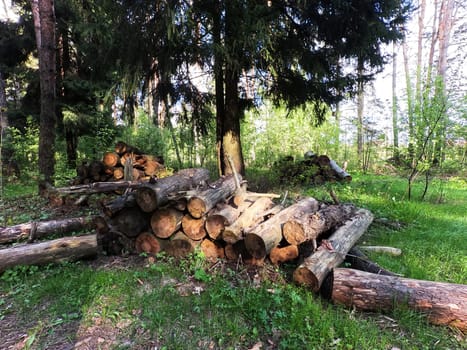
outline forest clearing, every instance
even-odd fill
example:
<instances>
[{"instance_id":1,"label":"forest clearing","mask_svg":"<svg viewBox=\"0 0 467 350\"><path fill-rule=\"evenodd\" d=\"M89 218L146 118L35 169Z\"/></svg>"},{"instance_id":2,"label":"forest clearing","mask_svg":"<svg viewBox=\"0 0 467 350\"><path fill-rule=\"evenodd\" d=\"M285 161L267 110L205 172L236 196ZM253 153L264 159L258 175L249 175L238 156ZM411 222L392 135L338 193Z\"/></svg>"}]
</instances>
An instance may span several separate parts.
<instances>
[{"instance_id":1,"label":"forest clearing","mask_svg":"<svg viewBox=\"0 0 467 350\"><path fill-rule=\"evenodd\" d=\"M466 30L467 6L457 0L265 1L203 1L7 0L0 3L0 349L218 349L247 350L282 349L467 349L467 71Z\"/></svg>"}]
</instances>

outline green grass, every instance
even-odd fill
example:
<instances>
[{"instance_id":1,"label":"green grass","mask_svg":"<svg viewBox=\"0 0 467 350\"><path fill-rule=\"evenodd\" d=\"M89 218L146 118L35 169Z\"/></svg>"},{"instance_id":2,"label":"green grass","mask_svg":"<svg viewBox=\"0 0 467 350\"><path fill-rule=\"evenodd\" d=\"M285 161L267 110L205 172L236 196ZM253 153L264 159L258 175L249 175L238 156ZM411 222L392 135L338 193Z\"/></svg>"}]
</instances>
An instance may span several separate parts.
<instances>
[{"instance_id":1,"label":"green grass","mask_svg":"<svg viewBox=\"0 0 467 350\"><path fill-rule=\"evenodd\" d=\"M244 267L236 268L221 264L210 266L197 254L188 259L178 262L162 255L155 263L138 263L122 268L94 267L86 262L70 263L37 267L19 267L6 271L0 278L0 321L17 311L19 325L25 325L34 336L31 349L46 348L53 330L59 325L73 325L77 328L92 328L99 324L111 327L116 330L116 349L142 349L156 346L160 349L250 349L260 341L264 349L416 349L459 349L467 346L457 333L447 328L429 325L424 316L417 312L400 307L385 315L378 313L363 313L330 304L308 290L289 283L287 269L272 271L267 267L254 271L265 281L259 285L255 283L251 271ZM402 248L403 254L399 257L377 254L370 256L382 266L411 278L467 284L467 185L461 179L433 183L426 201L407 200L405 180L385 176L363 175L355 177L351 184L300 189L305 195L329 201L329 188L333 189L342 202L351 202L371 210L375 215L375 221L362 239L362 244L386 245ZM417 184L415 194L420 192L423 184ZM76 334L76 330L67 334L72 339ZM266 278L273 273L276 279Z\"/></svg>"}]
</instances>

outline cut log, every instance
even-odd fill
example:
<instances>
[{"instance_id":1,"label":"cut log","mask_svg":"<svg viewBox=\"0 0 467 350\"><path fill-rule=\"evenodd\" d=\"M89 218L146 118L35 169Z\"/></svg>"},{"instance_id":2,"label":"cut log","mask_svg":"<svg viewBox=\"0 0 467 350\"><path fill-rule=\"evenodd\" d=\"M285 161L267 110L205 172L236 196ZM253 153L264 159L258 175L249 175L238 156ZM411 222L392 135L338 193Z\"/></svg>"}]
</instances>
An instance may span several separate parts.
<instances>
[{"instance_id":1,"label":"cut log","mask_svg":"<svg viewBox=\"0 0 467 350\"><path fill-rule=\"evenodd\" d=\"M90 216L88 217L83 217L54 220L38 222L33 222L15 225L13 226L0 228L0 244L10 243L27 238L31 242L36 239L55 234L62 234L85 229L89 229L93 227L94 216Z\"/></svg>"},{"instance_id":2,"label":"cut log","mask_svg":"<svg viewBox=\"0 0 467 350\"><path fill-rule=\"evenodd\" d=\"M136 191L136 200L139 207L145 212L152 212L169 201L169 195L194 188L206 182L209 178L209 170L202 168L195 168L191 169L184 169L171 176L159 179L153 184L147 184L143 187L138 188Z\"/></svg>"},{"instance_id":3,"label":"cut log","mask_svg":"<svg viewBox=\"0 0 467 350\"><path fill-rule=\"evenodd\" d=\"M287 221L301 217L311 212L315 212L318 208L319 204L317 200L310 197L311 198L306 198L282 210L272 217L256 227L253 231L246 234L245 237L245 244L246 248L251 255L256 258L264 258L274 247L278 246L282 239L282 225Z\"/></svg>"},{"instance_id":4,"label":"cut log","mask_svg":"<svg viewBox=\"0 0 467 350\"><path fill-rule=\"evenodd\" d=\"M173 235L169 241L165 241L163 250L169 255L179 258L185 257L194 252L195 248L202 242L200 241L196 241L192 240L188 237L183 233L184 232L179 231Z\"/></svg>"},{"instance_id":5,"label":"cut log","mask_svg":"<svg viewBox=\"0 0 467 350\"><path fill-rule=\"evenodd\" d=\"M140 182L126 181L116 181L114 182L97 182L89 184L83 185L78 185L66 187L58 188L54 188L50 191L55 191L62 194L87 194L102 193L106 193L125 190L130 188L133 189L141 187L146 184Z\"/></svg>"},{"instance_id":6,"label":"cut log","mask_svg":"<svg viewBox=\"0 0 467 350\"><path fill-rule=\"evenodd\" d=\"M155 211L152 215L150 220L150 224L153 232L158 238L169 238L173 234L178 231L181 227L182 219L184 215L183 213L173 208L169 207L170 208L162 208Z\"/></svg>"},{"instance_id":7,"label":"cut log","mask_svg":"<svg viewBox=\"0 0 467 350\"><path fill-rule=\"evenodd\" d=\"M115 167L112 175L113 179L118 180L124 179L124 168L122 167Z\"/></svg>"},{"instance_id":8,"label":"cut log","mask_svg":"<svg viewBox=\"0 0 467 350\"><path fill-rule=\"evenodd\" d=\"M161 249L161 246L159 242L153 234L149 232L142 232L136 239L135 244L135 248L137 253L143 253L152 254L154 255L159 253Z\"/></svg>"},{"instance_id":9,"label":"cut log","mask_svg":"<svg viewBox=\"0 0 467 350\"><path fill-rule=\"evenodd\" d=\"M337 164L334 160L330 160L329 164L331 168L339 179L343 180L347 182L350 182L352 179L351 175L337 165Z\"/></svg>"},{"instance_id":10,"label":"cut log","mask_svg":"<svg viewBox=\"0 0 467 350\"><path fill-rule=\"evenodd\" d=\"M133 193L128 193L130 194L126 194L119 196L112 200L106 203L101 203L101 208L104 213L108 218L112 217L120 211L125 208L136 207L136 199Z\"/></svg>"},{"instance_id":11,"label":"cut log","mask_svg":"<svg viewBox=\"0 0 467 350\"><path fill-rule=\"evenodd\" d=\"M17 246L0 250L0 273L9 268L20 265L39 265L56 262L68 261L72 261L97 255L98 251L98 247L96 234L83 236L67 237L45 242Z\"/></svg>"},{"instance_id":12,"label":"cut log","mask_svg":"<svg viewBox=\"0 0 467 350\"><path fill-rule=\"evenodd\" d=\"M398 248L393 247L381 246L360 246L360 249L368 252L372 252L383 253L395 256L399 256L402 254L402 250Z\"/></svg>"},{"instance_id":13,"label":"cut log","mask_svg":"<svg viewBox=\"0 0 467 350\"><path fill-rule=\"evenodd\" d=\"M289 246L279 247L274 247L271 251L269 255L270 261L275 265L286 262L291 261L299 257L299 249L297 245L287 245Z\"/></svg>"},{"instance_id":14,"label":"cut log","mask_svg":"<svg viewBox=\"0 0 467 350\"><path fill-rule=\"evenodd\" d=\"M112 229L122 233L126 236L130 238L135 238L142 232L148 230L148 221L149 219L147 215L139 210L137 207L132 207L130 208L125 208L116 215L111 219L111 223Z\"/></svg>"},{"instance_id":15,"label":"cut log","mask_svg":"<svg viewBox=\"0 0 467 350\"><path fill-rule=\"evenodd\" d=\"M314 213L310 212L303 216L285 222L283 228L283 234L288 243L294 245L299 245L306 241L314 240L318 238L318 236L331 229L344 223L355 211L355 207L351 205L330 205Z\"/></svg>"},{"instance_id":16,"label":"cut log","mask_svg":"<svg viewBox=\"0 0 467 350\"><path fill-rule=\"evenodd\" d=\"M233 194L234 194L237 188L236 185L236 177L229 175L219 179L210 185L207 189L200 192L193 196L188 200L187 207L189 213L195 218L200 218L216 206L219 202L224 201Z\"/></svg>"},{"instance_id":17,"label":"cut log","mask_svg":"<svg viewBox=\"0 0 467 350\"><path fill-rule=\"evenodd\" d=\"M245 240L241 240L233 244L227 244L224 248L225 258L230 261L235 261L238 263L243 263L251 265L262 266L264 263L265 258L256 258L251 255L246 248L245 244Z\"/></svg>"},{"instance_id":18,"label":"cut log","mask_svg":"<svg viewBox=\"0 0 467 350\"><path fill-rule=\"evenodd\" d=\"M393 310L398 305L406 305L412 309L420 311L427 315L428 321L434 324L454 327L467 334L467 285L427 281L391 276L386 276L345 268L336 268L326 283L325 295L336 303L367 311Z\"/></svg>"},{"instance_id":19,"label":"cut log","mask_svg":"<svg viewBox=\"0 0 467 350\"><path fill-rule=\"evenodd\" d=\"M206 259L211 260L222 259L225 257L224 248L218 242L214 242L209 239L205 239L200 243L200 248L204 255Z\"/></svg>"},{"instance_id":20,"label":"cut log","mask_svg":"<svg viewBox=\"0 0 467 350\"><path fill-rule=\"evenodd\" d=\"M372 273L391 276L396 276L396 274L390 271L384 269L368 258L361 250L354 246L348 253L345 259L345 263L349 264L349 267L359 270Z\"/></svg>"},{"instance_id":21,"label":"cut log","mask_svg":"<svg viewBox=\"0 0 467 350\"><path fill-rule=\"evenodd\" d=\"M107 152L103 154L103 159L102 161L105 166L105 167L112 168L116 166L120 163L120 159L119 155L115 152Z\"/></svg>"},{"instance_id":22,"label":"cut log","mask_svg":"<svg viewBox=\"0 0 467 350\"><path fill-rule=\"evenodd\" d=\"M205 218L194 218L189 214L185 214L182 219L182 224L181 222L183 232L191 239L196 241L205 238L206 234L205 226Z\"/></svg>"},{"instance_id":23,"label":"cut log","mask_svg":"<svg viewBox=\"0 0 467 350\"><path fill-rule=\"evenodd\" d=\"M350 249L351 249L366 230L373 220L373 216L370 211L363 209L359 209L350 220L340 227L329 237L327 241L318 248L318 250L305 259L301 265L294 271L293 278L296 283L308 286L316 292L320 289L321 285L328 274L333 269L343 262L345 257Z\"/></svg>"},{"instance_id":24,"label":"cut log","mask_svg":"<svg viewBox=\"0 0 467 350\"><path fill-rule=\"evenodd\" d=\"M221 204L209 212L206 219L205 226L207 233L211 239L215 240L221 237L221 235L225 227L233 223L237 219L240 214L240 211L232 206L227 204Z\"/></svg>"},{"instance_id":25,"label":"cut log","mask_svg":"<svg viewBox=\"0 0 467 350\"><path fill-rule=\"evenodd\" d=\"M243 235L244 234L243 229L255 226L262 222L268 210L274 206L274 202L268 197L258 197L254 202L248 209L243 212L234 223L230 225L225 227L222 235L222 239L226 242L232 244L244 238Z\"/></svg>"}]
</instances>

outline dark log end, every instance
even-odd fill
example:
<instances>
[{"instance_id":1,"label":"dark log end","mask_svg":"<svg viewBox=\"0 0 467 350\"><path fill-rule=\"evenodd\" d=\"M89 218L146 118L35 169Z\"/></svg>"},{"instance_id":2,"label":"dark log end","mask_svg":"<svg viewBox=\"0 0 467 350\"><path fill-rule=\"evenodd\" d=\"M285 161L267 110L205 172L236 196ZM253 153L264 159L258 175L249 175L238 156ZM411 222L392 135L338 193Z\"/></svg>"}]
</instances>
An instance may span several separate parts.
<instances>
[{"instance_id":1,"label":"dark log end","mask_svg":"<svg viewBox=\"0 0 467 350\"><path fill-rule=\"evenodd\" d=\"M263 239L257 235L253 233L250 233L245 236L245 245L247 250L251 256L257 259L259 259L264 258L267 254L266 247Z\"/></svg>"},{"instance_id":2,"label":"dark log end","mask_svg":"<svg viewBox=\"0 0 467 350\"><path fill-rule=\"evenodd\" d=\"M136 190L136 202L141 209L143 211L147 213L153 212L157 207L157 197L155 192L151 189L147 187L142 187Z\"/></svg>"},{"instance_id":3,"label":"dark log end","mask_svg":"<svg viewBox=\"0 0 467 350\"><path fill-rule=\"evenodd\" d=\"M308 268L304 267L299 267L294 271L293 276L293 280L298 284L306 286L310 288L315 292L318 292L319 288L319 282L316 277Z\"/></svg>"}]
</instances>

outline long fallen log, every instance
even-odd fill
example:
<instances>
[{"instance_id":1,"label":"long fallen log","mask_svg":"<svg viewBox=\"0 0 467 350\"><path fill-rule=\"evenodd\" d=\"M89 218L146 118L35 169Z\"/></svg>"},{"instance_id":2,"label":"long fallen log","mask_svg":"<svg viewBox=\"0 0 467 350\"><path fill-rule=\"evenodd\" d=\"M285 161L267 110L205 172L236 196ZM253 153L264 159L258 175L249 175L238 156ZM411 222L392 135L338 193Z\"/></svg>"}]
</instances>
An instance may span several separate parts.
<instances>
[{"instance_id":1,"label":"long fallen log","mask_svg":"<svg viewBox=\"0 0 467 350\"><path fill-rule=\"evenodd\" d=\"M174 174L174 175L159 179L153 184L146 184L136 190L136 201L141 210L148 213L152 212L157 208L169 202L169 195L182 191L186 191L199 186L209 180L209 170L202 168L191 168L189 169L183 169Z\"/></svg>"},{"instance_id":2,"label":"long fallen log","mask_svg":"<svg viewBox=\"0 0 467 350\"><path fill-rule=\"evenodd\" d=\"M418 280L393 276L386 276L345 268L336 268L330 276L331 282L326 281L327 289L322 293L336 303L354 307L358 309L367 311L384 310L391 310L398 305L406 305L411 308L422 312L426 314L429 322L438 325L445 325L454 327L467 334L467 285L456 284Z\"/></svg>"},{"instance_id":3,"label":"long fallen log","mask_svg":"<svg viewBox=\"0 0 467 350\"><path fill-rule=\"evenodd\" d=\"M282 239L282 226L286 221L306 215L311 212L315 212L318 208L319 204L316 199L309 197L302 200L284 209L256 227L252 232L248 232L245 236L245 246L247 250L254 258L261 259L265 257L274 247L278 246Z\"/></svg>"},{"instance_id":4,"label":"long fallen log","mask_svg":"<svg viewBox=\"0 0 467 350\"><path fill-rule=\"evenodd\" d=\"M20 240L27 239L31 241L51 235L56 234L62 234L85 229L89 229L93 227L94 216L70 218L46 221L24 223L12 226L0 228L0 244L11 243Z\"/></svg>"},{"instance_id":5,"label":"long fallen log","mask_svg":"<svg viewBox=\"0 0 467 350\"><path fill-rule=\"evenodd\" d=\"M381 267L377 264L369 259L359 248L353 247L348 253L345 259L345 263L351 266L346 265L346 266L359 270L372 273L379 274L383 275L396 276L396 274Z\"/></svg>"},{"instance_id":6,"label":"long fallen log","mask_svg":"<svg viewBox=\"0 0 467 350\"><path fill-rule=\"evenodd\" d=\"M107 182L96 182L88 184L57 188L51 188L50 191L53 192L57 192L61 194L84 194L107 193L117 191L119 190L134 189L141 187L145 185L145 183L138 181L111 181Z\"/></svg>"},{"instance_id":7,"label":"long fallen log","mask_svg":"<svg viewBox=\"0 0 467 350\"><path fill-rule=\"evenodd\" d=\"M40 265L55 262L72 261L97 255L98 251L98 246L96 234L81 236L67 237L40 243L28 244L4 249L0 249L0 273L9 268L20 265Z\"/></svg>"},{"instance_id":8,"label":"long fallen log","mask_svg":"<svg viewBox=\"0 0 467 350\"><path fill-rule=\"evenodd\" d=\"M330 160L329 165L334 172L337 176L338 178L347 182L349 182L352 180L352 176L340 167L337 164L334 160Z\"/></svg>"},{"instance_id":9,"label":"long fallen log","mask_svg":"<svg viewBox=\"0 0 467 350\"><path fill-rule=\"evenodd\" d=\"M344 225L340 227L330 236L326 242L328 244L323 244L312 254L304 259L303 263L298 266L294 272L293 277L295 282L308 286L315 292L319 291L321 285L326 277L332 270L343 262L347 254L366 230L373 220L373 216L370 211L363 209L359 209L351 219L347 221Z\"/></svg>"}]
</instances>

